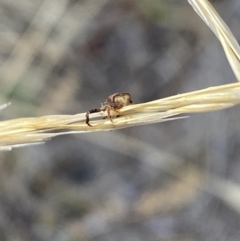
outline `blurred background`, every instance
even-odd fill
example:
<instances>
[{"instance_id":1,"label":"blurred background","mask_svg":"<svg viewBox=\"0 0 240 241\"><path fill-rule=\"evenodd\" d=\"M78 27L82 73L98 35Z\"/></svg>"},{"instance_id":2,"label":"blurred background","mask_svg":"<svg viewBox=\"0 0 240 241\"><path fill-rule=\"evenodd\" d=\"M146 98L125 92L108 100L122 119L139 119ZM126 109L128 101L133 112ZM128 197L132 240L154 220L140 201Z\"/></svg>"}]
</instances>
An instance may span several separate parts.
<instances>
[{"instance_id":1,"label":"blurred background","mask_svg":"<svg viewBox=\"0 0 240 241\"><path fill-rule=\"evenodd\" d=\"M238 241L240 236L240 107L235 107L224 111L191 115L189 119L136 127L115 131L63 136L49 141L42 145L22 148L0 153L0 241L89 241L219 241ZM23 117L59 114L77 114L98 107L105 98L114 92L130 92L134 102L139 103L212 86L231 83L236 81L220 44L214 35L196 14L186 0L4 0L0 0L0 104L11 101L12 105L1 112L1 120ZM240 0L216 0L211 2L232 30L237 40L240 41Z\"/></svg>"}]
</instances>

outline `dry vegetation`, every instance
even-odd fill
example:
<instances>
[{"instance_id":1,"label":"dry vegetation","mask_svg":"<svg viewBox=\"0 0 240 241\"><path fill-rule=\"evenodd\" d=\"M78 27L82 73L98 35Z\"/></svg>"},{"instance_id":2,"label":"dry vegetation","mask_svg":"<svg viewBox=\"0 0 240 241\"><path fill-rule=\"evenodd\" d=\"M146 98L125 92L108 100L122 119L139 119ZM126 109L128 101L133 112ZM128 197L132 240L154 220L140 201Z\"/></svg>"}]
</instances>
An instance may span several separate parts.
<instances>
[{"instance_id":1,"label":"dry vegetation","mask_svg":"<svg viewBox=\"0 0 240 241\"><path fill-rule=\"evenodd\" d=\"M110 121L102 120L94 121L92 129L85 124L85 113L66 116L60 115L50 116L46 116L35 118L24 118L7 121L2 121L0 124L1 129L0 140L1 150L7 150L24 145L40 143L52 137L69 133L76 133L96 131L110 130L154 123L179 119L179 117L172 117L181 114L214 111L231 107L240 104L240 83L226 85L213 87L201 90L178 95L145 103L137 104L122 108L119 112L123 115L119 118L114 120L114 126ZM224 22L208 1L193 1L189 0L189 2L205 22L213 31L220 41L235 75L238 80L240 80L240 49L238 44L231 32ZM15 47L22 51L22 46ZM94 114L93 116L102 116L102 114ZM4 104L2 108L7 107ZM53 133L58 130L57 134ZM35 40L32 41L36 44Z\"/></svg>"},{"instance_id":2,"label":"dry vegetation","mask_svg":"<svg viewBox=\"0 0 240 241\"><path fill-rule=\"evenodd\" d=\"M4 26L13 25L14 31L1 34L1 55L5 58L1 65L1 103L9 103L0 105L1 114L5 116L0 123L0 150L10 152L1 152L0 240L92 240L141 240L205 240L209 241L224 240L239 241L240 190L239 186L238 123L238 106L240 102L240 54L239 46L234 36L210 3L205 0L188 0L196 12L184 5L180 10L170 1L147 1L143 0L145 9L152 2L154 6L144 10L152 16L141 15L136 7L138 1L98 0L84 1L58 0L32 1L24 0L20 6L16 1L0 0L7 10L16 7L9 15L15 12L22 14L25 21L12 23L10 17ZM92 127L86 126L85 119L87 108L95 108L114 88L114 92L123 90L131 93L135 103L120 110L121 116L110 121L102 118L106 113L90 114ZM220 79L218 72L223 73L217 68L207 78L204 71L228 63L216 58L213 63L206 58L206 52L219 53L219 49L211 51L215 46L209 39L201 47L201 39L207 39L200 24L195 22L198 18L197 13L213 32L221 43L235 77L231 79ZM178 12L164 22L179 18L179 22L169 31L158 25L165 21L160 13L171 15L172 10ZM162 79L148 73L149 68L162 73ZM203 71L197 74L197 67L206 62ZM164 37L169 35L169 45L164 46ZM183 32L173 29L182 24ZM163 53L155 53L155 49L164 49ZM179 82L189 80L184 87ZM175 30L180 38L172 37ZM11 149L30 145L30 148ZM49 139L66 134L46 143ZM153 126L148 124L169 122ZM53 113L78 113L71 115ZM35 148L31 145L45 143ZM104 132L126 128L121 131ZM145 42L149 34L152 38ZM128 127L146 125L139 128ZM123 78L127 72L128 80ZM206 51L201 57L204 47ZM150 45L154 47L151 53ZM228 108L228 111L219 111Z\"/></svg>"}]
</instances>

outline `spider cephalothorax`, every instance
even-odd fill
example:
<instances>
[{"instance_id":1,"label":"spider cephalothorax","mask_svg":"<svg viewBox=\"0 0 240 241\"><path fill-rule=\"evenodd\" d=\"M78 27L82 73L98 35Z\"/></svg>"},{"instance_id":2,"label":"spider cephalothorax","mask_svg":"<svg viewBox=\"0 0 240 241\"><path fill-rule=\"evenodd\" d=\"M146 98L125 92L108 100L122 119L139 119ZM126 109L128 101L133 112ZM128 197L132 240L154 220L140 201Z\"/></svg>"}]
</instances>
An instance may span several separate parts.
<instances>
[{"instance_id":1,"label":"spider cephalothorax","mask_svg":"<svg viewBox=\"0 0 240 241\"><path fill-rule=\"evenodd\" d=\"M112 119L110 113L111 110L116 112L121 108L130 104L133 103L131 99L131 95L128 93L115 93L111 95L110 95L106 100L101 103L101 107L99 108L89 110L86 114L86 124L90 126L91 126L89 122L90 121L89 116L89 114L103 111L107 111L107 115L110 120L112 121Z\"/></svg>"}]
</instances>

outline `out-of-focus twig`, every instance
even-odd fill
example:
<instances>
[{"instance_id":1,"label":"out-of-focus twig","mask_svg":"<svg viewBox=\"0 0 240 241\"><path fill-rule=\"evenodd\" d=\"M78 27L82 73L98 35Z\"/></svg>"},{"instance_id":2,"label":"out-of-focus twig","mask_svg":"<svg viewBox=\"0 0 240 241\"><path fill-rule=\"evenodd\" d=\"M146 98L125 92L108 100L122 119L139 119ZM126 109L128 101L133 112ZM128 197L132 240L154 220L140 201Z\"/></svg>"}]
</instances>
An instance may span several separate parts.
<instances>
[{"instance_id":1,"label":"out-of-focus twig","mask_svg":"<svg viewBox=\"0 0 240 241\"><path fill-rule=\"evenodd\" d=\"M32 20L29 26L22 36L18 39L9 56L4 63L0 66L1 77L5 83L4 93L8 94L12 89L18 83L19 79L28 67L36 54L46 40L49 34L53 27L57 22L65 10L68 2L68 0L56 0L48 1L50 0L45 0L40 7L34 18Z\"/></svg>"},{"instance_id":2,"label":"out-of-focus twig","mask_svg":"<svg viewBox=\"0 0 240 241\"><path fill-rule=\"evenodd\" d=\"M5 108L11 104L9 101L8 103L7 103L0 105L0 110L4 109Z\"/></svg>"}]
</instances>

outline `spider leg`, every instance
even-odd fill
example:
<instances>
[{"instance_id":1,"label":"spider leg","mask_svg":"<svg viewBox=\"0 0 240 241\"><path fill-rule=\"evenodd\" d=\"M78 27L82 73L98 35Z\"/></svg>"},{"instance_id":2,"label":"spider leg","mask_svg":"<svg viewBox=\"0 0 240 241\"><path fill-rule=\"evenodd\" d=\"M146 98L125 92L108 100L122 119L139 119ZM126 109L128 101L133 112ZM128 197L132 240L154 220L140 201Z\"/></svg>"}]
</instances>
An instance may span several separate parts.
<instances>
[{"instance_id":1,"label":"spider leg","mask_svg":"<svg viewBox=\"0 0 240 241\"><path fill-rule=\"evenodd\" d=\"M112 117L110 113L111 110L116 111L114 112L118 113L118 109L122 108L123 106L122 104L118 104L120 103L118 102L114 103L111 103L110 106L109 106L106 108L108 116L106 117L104 117L104 119L108 117L113 124L113 122ZM119 113L116 117L116 118L120 116Z\"/></svg>"},{"instance_id":2,"label":"spider leg","mask_svg":"<svg viewBox=\"0 0 240 241\"><path fill-rule=\"evenodd\" d=\"M87 112L86 115L86 124L91 127L93 126L88 122L90 121L89 116L89 112Z\"/></svg>"},{"instance_id":3,"label":"spider leg","mask_svg":"<svg viewBox=\"0 0 240 241\"><path fill-rule=\"evenodd\" d=\"M109 116L110 115L103 117L103 119L106 119L108 116L109 118L113 123L111 115ZM117 115L116 118L120 117L122 115Z\"/></svg>"},{"instance_id":4,"label":"spider leg","mask_svg":"<svg viewBox=\"0 0 240 241\"><path fill-rule=\"evenodd\" d=\"M86 124L91 127L93 126L88 122L90 121L89 116L89 114L94 113L96 113L102 111L102 109L98 108L97 109L93 109L89 110L86 114Z\"/></svg>"},{"instance_id":5,"label":"spider leg","mask_svg":"<svg viewBox=\"0 0 240 241\"><path fill-rule=\"evenodd\" d=\"M117 114L118 113L120 112L118 110L124 106L124 105L118 102L114 103L112 103L111 106ZM120 117L122 115L119 114L115 116L117 117L116 118Z\"/></svg>"},{"instance_id":6,"label":"spider leg","mask_svg":"<svg viewBox=\"0 0 240 241\"><path fill-rule=\"evenodd\" d=\"M107 111L108 117L113 124L113 122L112 118L110 114L111 107L107 107Z\"/></svg>"}]
</instances>

